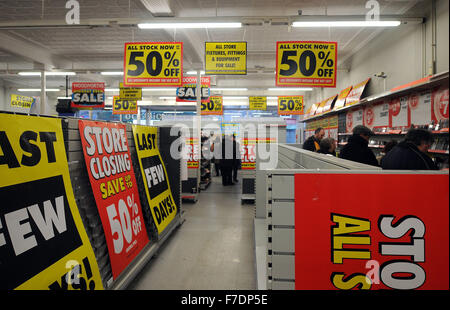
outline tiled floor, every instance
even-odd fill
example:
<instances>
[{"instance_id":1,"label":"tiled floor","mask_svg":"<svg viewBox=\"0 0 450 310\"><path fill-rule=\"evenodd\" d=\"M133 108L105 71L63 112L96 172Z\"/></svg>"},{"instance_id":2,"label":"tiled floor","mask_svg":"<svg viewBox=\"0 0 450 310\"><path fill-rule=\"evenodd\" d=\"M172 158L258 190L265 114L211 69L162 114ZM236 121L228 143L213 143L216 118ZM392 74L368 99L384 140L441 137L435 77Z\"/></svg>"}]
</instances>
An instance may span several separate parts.
<instances>
[{"instance_id":1,"label":"tiled floor","mask_svg":"<svg viewBox=\"0 0 450 310\"><path fill-rule=\"evenodd\" d=\"M186 220L182 226L171 236L160 250L158 256L150 261L129 287L129 289L157 289L166 290L175 289L179 290L244 289L256 289L256 283L253 228L254 206L246 204L241 205L240 193L242 180L237 185L222 187L221 178L215 177L208 189L199 194L197 203L183 203Z\"/></svg>"}]
</instances>

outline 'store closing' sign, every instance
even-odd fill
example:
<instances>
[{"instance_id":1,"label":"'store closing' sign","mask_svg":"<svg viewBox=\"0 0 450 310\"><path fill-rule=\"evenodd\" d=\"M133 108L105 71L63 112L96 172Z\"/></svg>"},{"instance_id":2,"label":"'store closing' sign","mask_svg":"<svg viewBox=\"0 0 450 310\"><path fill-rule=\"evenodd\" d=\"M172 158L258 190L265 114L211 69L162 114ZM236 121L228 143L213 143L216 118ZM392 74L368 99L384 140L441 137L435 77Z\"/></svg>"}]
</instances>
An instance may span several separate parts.
<instances>
[{"instance_id":1,"label":"'store closing' sign","mask_svg":"<svg viewBox=\"0 0 450 310\"><path fill-rule=\"evenodd\" d=\"M276 68L276 85L281 86L333 87L337 86L336 85L337 42L305 41L283 41L277 43Z\"/></svg>"},{"instance_id":2,"label":"'store closing' sign","mask_svg":"<svg viewBox=\"0 0 450 310\"><path fill-rule=\"evenodd\" d=\"M79 120L79 128L86 165L92 189L104 230L114 278L118 276L143 248L149 241L147 235L142 214L138 191L126 136L126 125L100 122Z\"/></svg>"},{"instance_id":3,"label":"'store closing' sign","mask_svg":"<svg viewBox=\"0 0 450 310\"><path fill-rule=\"evenodd\" d=\"M295 174L295 289L339 289L343 290L356 289L366 290L381 289L449 289L449 174L336 174ZM334 194L329 196L329 188L333 188ZM352 188L352 195L348 193L349 183ZM415 191L417 184L421 185L420 191ZM373 183L377 186L366 186Z\"/></svg>"}]
</instances>

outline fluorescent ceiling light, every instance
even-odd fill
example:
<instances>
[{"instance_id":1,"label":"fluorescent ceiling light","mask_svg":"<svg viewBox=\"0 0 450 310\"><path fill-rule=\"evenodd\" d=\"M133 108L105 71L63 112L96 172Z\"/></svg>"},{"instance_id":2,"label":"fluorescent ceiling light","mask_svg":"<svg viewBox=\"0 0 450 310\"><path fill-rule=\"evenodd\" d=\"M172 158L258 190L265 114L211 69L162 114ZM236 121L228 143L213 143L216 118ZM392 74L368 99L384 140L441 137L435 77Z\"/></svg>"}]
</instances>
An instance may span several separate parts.
<instances>
[{"instance_id":1,"label":"fluorescent ceiling light","mask_svg":"<svg viewBox=\"0 0 450 310\"><path fill-rule=\"evenodd\" d=\"M310 88L295 88L287 87L285 88L269 88L266 90L271 91L287 91L285 92L294 91L311 91L314 89Z\"/></svg>"},{"instance_id":2,"label":"fluorescent ceiling light","mask_svg":"<svg viewBox=\"0 0 450 310\"><path fill-rule=\"evenodd\" d=\"M232 100L244 99L248 99L248 97L244 96L246 97L234 96L235 97L231 96L224 96L223 99Z\"/></svg>"},{"instance_id":3,"label":"fluorescent ceiling light","mask_svg":"<svg viewBox=\"0 0 450 310\"><path fill-rule=\"evenodd\" d=\"M247 88L211 88L212 91L246 91L249 89Z\"/></svg>"},{"instance_id":4,"label":"fluorescent ceiling light","mask_svg":"<svg viewBox=\"0 0 450 310\"><path fill-rule=\"evenodd\" d=\"M105 88L105 91L108 92L118 92L121 90L118 88Z\"/></svg>"},{"instance_id":5,"label":"fluorescent ceiling light","mask_svg":"<svg viewBox=\"0 0 450 310\"><path fill-rule=\"evenodd\" d=\"M72 99L72 97L57 97L57 99Z\"/></svg>"},{"instance_id":6,"label":"fluorescent ceiling light","mask_svg":"<svg viewBox=\"0 0 450 310\"><path fill-rule=\"evenodd\" d=\"M152 103L152 101L150 100L139 100L138 102L137 100L138 106L144 106L151 105Z\"/></svg>"},{"instance_id":7,"label":"fluorescent ceiling light","mask_svg":"<svg viewBox=\"0 0 450 310\"><path fill-rule=\"evenodd\" d=\"M278 100L278 97L267 97L267 100Z\"/></svg>"},{"instance_id":8,"label":"fluorescent ceiling light","mask_svg":"<svg viewBox=\"0 0 450 310\"><path fill-rule=\"evenodd\" d=\"M141 90L145 92L148 91L171 91L176 89L174 88L144 88Z\"/></svg>"},{"instance_id":9,"label":"fluorescent ceiling light","mask_svg":"<svg viewBox=\"0 0 450 310\"><path fill-rule=\"evenodd\" d=\"M101 75L110 76L119 76L123 75L123 72L101 72Z\"/></svg>"},{"instance_id":10,"label":"fluorescent ceiling light","mask_svg":"<svg viewBox=\"0 0 450 310\"><path fill-rule=\"evenodd\" d=\"M302 22L300 21L298 22L293 22L291 27L393 27L398 26L402 23L399 21L306 21Z\"/></svg>"},{"instance_id":11,"label":"fluorescent ceiling light","mask_svg":"<svg viewBox=\"0 0 450 310\"><path fill-rule=\"evenodd\" d=\"M197 71L187 71L186 74L189 75L196 75L197 73ZM205 71L201 70L200 73L202 75L206 74L205 73Z\"/></svg>"},{"instance_id":12,"label":"fluorescent ceiling light","mask_svg":"<svg viewBox=\"0 0 450 310\"><path fill-rule=\"evenodd\" d=\"M166 100L175 100L176 98L177 97L173 97L161 96L163 97L159 97L159 99Z\"/></svg>"},{"instance_id":13,"label":"fluorescent ceiling light","mask_svg":"<svg viewBox=\"0 0 450 310\"><path fill-rule=\"evenodd\" d=\"M45 72L45 76L64 76L68 75L72 76L77 74L74 72ZM31 71L33 72L19 72L18 75L25 76L41 76L41 72L35 72Z\"/></svg>"},{"instance_id":14,"label":"fluorescent ceiling light","mask_svg":"<svg viewBox=\"0 0 450 310\"><path fill-rule=\"evenodd\" d=\"M41 89L39 88L24 88L20 89L16 89L20 92L41 92ZM45 89L46 92L56 92L60 91L60 89L56 89L48 88L50 89Z\"/></svg>"},{"instance_id":15,"label":"fluorescent ceiling light","mask_svg":"<svg viewBox=\"0 0 450 310\"><path fill-rule=\"evenodd\" d=\"M242 27L242 23L238 22L219 22L215 23L141 23L137 25L141 29L168 29L183 28L181 29L198 28L238 28Z\"/></svg>"}]
</instances>

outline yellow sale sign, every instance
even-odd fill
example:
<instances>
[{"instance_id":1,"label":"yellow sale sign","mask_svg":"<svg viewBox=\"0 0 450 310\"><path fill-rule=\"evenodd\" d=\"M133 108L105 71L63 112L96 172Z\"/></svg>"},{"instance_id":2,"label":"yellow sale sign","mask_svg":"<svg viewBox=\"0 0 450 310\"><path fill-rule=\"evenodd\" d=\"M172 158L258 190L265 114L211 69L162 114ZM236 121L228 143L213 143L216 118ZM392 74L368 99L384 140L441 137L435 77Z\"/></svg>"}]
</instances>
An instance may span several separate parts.
<instances>
[{"instance_id":1,"label":"yellow sale sign","mask_svg":"<svg viewBox=\"0 0 450 310\"><path fill-rule=\"evenodd\" d=\"M174 218L177 212L177 207L173 198L166 170L158 149L157 132L157 128L153 127L137 125L132 125L133 134L141 172L144 182L143 186L145 189L147 200L149 206L159 234L161 233Z\"/></svg>"},{"instance_id":2,"label":"yellow sale sign","mask_svg":"<svg viewBox=\"0 0 450 310\"><path fill-rule=\"evenodd\" d=\"M0 211L0 289L79 289L83 290L102 289L103 287L97 262L75 201L70 178L61 123L61 119L18 115L0 114L0 198L1 202Z\"/></svg>"},{"instance_id":3,"label":"yellow sale sign","mask_svg":"<svg viewBox=\"0 0 450 310\"><path fill-rule=\"evenodd\" d=\"M267 97L263 96L250 96L249 99L249 110L266 110L267 108Z\"/></svg>"},{"instance_id":4,"label":"yellow sale sign","mask_svg":"<svg viewBox=\"0 0 450 310\"><path fill-rule=\"evenodd\" d=\"M136 114L138 113L138 109L137 100L133 100L123 99L117 96L113 96L113 114Z\"/></svg>"},{"instance_id":5,"label":"yellow sale sign","mask_svg":"<svg viewBox=\"0 0 450 310\"><path fill-rule=\"evenodd\" d=\"M278 99L278 114L281 115L302 115L304 106L303 101L303 96L279 96Z\"/></svg>"},{"instance_id":6,"label":"yellow sale sign","mask_svg":"<svg viewBox=\"0 0 450 310\"><path fill-rule=\"evenodd\" d=\"M209 102L202 102L201 105L201 115L222 115L223 113L223 97L221 96L210 96L209 98Z\"/></svg>"},{"instance_id":7,"label":"yellow sale sign","mask_svg":"<svg viewBox=\"0 0 450 310\"><path fill-rule=\"evenodd\" d=\"M119 97L120 99L133 100L142 100L142 88L136 88L124 87L122 82L119 84L120 90Z\"/></svg>"},{"instance_id":8,"label":"yellow sale sign","mask_svg":"<svg viewBox=\"0 0 450 310\"><path fill-rule=\"evenodd\" d=\"M169 86L182 86L183 64L183 42L136 42L134 43L125 43L124 60L124 77L123 86L128 87Z\"/></svg>"},{"instance_id":9,"label":"yellow sale sign","mask_svg":"<svg viewBox=\"0 0 450 310\"><path fill-rule=\"evenodd\" d=\"M243 75L247 74L247 42L205 42L205 73L215 75Z\"/></svg>"},{"instance_id":10,"label":"yellow sale sign","mask_svg":"<svg viewBox=\"0 0 450 310\"><path fill-rule=\"evenodd\" d=\"M31 108L31 107L35 101L35 98L27 96L23 96L14 94L11 94L11 105L12 107Z\"/></svg>"},{"instance_id":11,"label":"yellow sale sign","mask_svg":"<svg viewBox=\"0 0 450 310\"><path fill-rule=\"evenodd\" d=\"M283 41L277 42L276 65L276 86L295 87L336 87L337 49L337 42L308 41Z\"/></svg>"}]
</instances>

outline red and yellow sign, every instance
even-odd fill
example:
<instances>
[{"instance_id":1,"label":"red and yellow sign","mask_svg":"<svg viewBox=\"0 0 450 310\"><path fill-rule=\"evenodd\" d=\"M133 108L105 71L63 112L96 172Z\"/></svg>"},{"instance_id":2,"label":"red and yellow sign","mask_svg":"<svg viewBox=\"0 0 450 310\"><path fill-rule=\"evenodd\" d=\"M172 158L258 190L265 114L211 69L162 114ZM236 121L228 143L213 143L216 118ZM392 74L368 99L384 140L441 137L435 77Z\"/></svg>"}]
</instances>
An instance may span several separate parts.
<instances>
[{"instance_id":1,"label":"red and yellow sign","mask_svg":"<svg viewBox=\"0 0 450 310\"><path fill-rule=\"evenodd\" d=\"M282 41L277 43L276 66L276 86L299 87L336 87L337 49L337 42L308 41Z\"/></svg>"},{"instance_id":2,"label":"red and yellow sign","mask_svg":"<svg viewBox=\"0 0 450 310\"><path fill-rule=\"evenodd\" d=\"M304 106L303 101L303 96L279 96L278 99L278 114L281 115L302 115L303 113Z\"/></svg>"},{"instance_id":3,"label":"red and yellow sign","mask_svg":"<svg viewBox=\"0 0 450 310\"><path fill-rule=\"evenodd\" d=\"M118 96L114 96L113 99L113 114L137 114L138 112L138 105L136 100L122 99Z\"/></svg>"},{"instance_id":4,"label":"red and yellow sign","mask_svg":"<svg viewBox=\"0 0 450 310\"><path fill-rule=\"evenodd\" d=\"M353 105L359 102L367 84L369 83L370 79L370 77L362 82L352 87L352 89L348 95L346 99L345 107L346 106L348 106Z\"/></svg>"},{"instance_id":5,"label":"red and yellow sign","mask_svg":"<svg viewBox=\"0 0 450 310\"><path fill-rule=\"evenodd\" d=\"M349 86L349 87L345 89L340 92L334 106L333 110L337 110L344 107L346 103L346 99L350 92L352 88L352 86Z\"/></svg>"},{"instance_id":6,"label":"red and yellow sign","mask_svg":"<svg viewBox=\"0 0 450 310\"><path fill-rule=\"evenodd\" d=\"M357 289L361 290L390 289L409 290L414 289L433 290L438 289L449 290L449 174L436 175L422 174L316 174L295 174L295 287L300 290ZM410 190L421 184L420 193ZM352 184L352 195L348 191L348 184ZM329 196L329 188L333 188L334 194Z\"/></svg>"},{"instance_id":7,"label":"red and yellow sign","mask_svg":"<svg viewBox=\"0 0 450 310\"><path fill-rule=\"evenodd\" d=\"M261 143L276 143L276 138L271 138L268 137L264 138L243 138L241 145L241 170L254 170L256 166L256 144Z\"/></svg>"},{"instance_id":8,"label":"red and yellow sign","mask_svg":"<svg viewBox=\"0 0 450 310\"><path fill-rule=\"evenodd\" d=\"M141 205L126 135L126 127L122 124L79 120L79 131L88 174L102 224L104 230L114 279L120 274L149 242L142 213Z\"/></svg>"},{"instance_id":9,"label":"red and yellow sign","mask_svg":"<svg viewBox=\"0 0 450 310\"><path fill-rule=\"evenodd\" d=\"M187 138L186 141L186 153L188 157L187 162L187 164L189 169L197 169L199 166L199 147L198 138Z\"/></svg>"},{"instance_id":10,"label":"red and yellow sign","mask_svg":"<svg viewBox=\"0 0 450 310\"><path fill-rule=\"evenodd\" d=\"M267 110L267 97L263 96L249 96L249 110L263 110L263 111Z\"/></svg>"},{"instance_id":11,"label":"red and yellow sign","mask_svg":"<svg viewBox=\"0 0 450 310\"><path fill-rule=\"evenodd\" d=\"M223 115L223 97L221 96L210 96L209 98L209 102L203 103L202 101L201 106L201 115Z\"/></svg>"},{"instance_id":12,"label":"red and yellow sign","mask_svg":"<svg viewBox=\"0 0 450 310\"><path fill-rule=\"evenodd\" d=\"M171 86L181 86L183 73L183 42L135 42L133 43L125 43L124 58L124 78L123 85L126 87Z\"/></svg>"}]
</instances>

